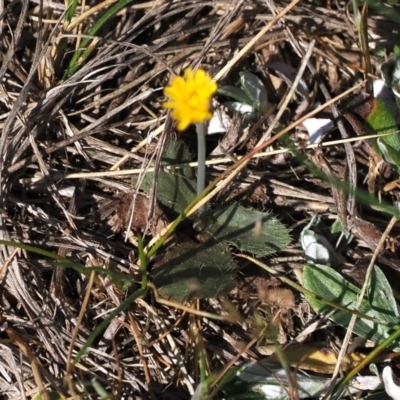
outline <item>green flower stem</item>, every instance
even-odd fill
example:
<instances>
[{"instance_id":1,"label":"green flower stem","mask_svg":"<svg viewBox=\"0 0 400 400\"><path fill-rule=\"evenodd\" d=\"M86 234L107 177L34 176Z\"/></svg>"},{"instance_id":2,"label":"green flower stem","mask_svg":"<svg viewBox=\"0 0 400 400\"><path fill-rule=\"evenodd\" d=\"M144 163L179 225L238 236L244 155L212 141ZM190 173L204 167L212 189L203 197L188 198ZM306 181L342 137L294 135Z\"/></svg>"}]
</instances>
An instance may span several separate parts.
<instances>
[{"instance_id":1,"label":"green flower stem","mask_svg":"<svg viewBox=\"0 0 400 400\"><path fill-rule=\"evenodd\" d=\"M206 158L206 139L207 129L205 121L200 123L196 124L196 128L198 143L198 161L197 184L197 196L204 191L205 187L205 180ZM202 218L204 213L205 208L203 205L198 211L199 218Z\"/></svg>"},{"instance_id":2,"label":"green flower stem","mask_svg":"<svg viewBox=\"0 0 400 400\"><path fill-rule=\"evenodd\" d=\"M147 257L144 251L143 240L140 234L138 234L138 249L139 253L140 265L139 266L142 277L142 284L141 288L147 290L148 282L147 261Z\"/></svg>"},{"instance_id":3,"label":"green flower stem","mask_svg":"<svg viewBox=\"0 0 400 400\"><path fill-rule=\"evenodd\" d=\"M168 227L167 231L153 243L150 243L148 249L145 249L148 259L155 255L159 248L164 244L167 239L175 230L178 225L185 219L188 214L191 215L191 211L196 205L200 201L216 188L216 186L225 179L232 179L230 177L233 172L242 169L252 158L252 157L292 130L305 119L310 117L316 114L328 105L325 104L317 108L307 115L289 125L270 139L255 148L234 164L228 168L222 173L211 183L205 188L203 192L195 197L195 198ZM361 82L332 100L332 103L357 89L365 83ZM386 205L386 210L396 216L400 219L400 213L392 206ZM365 204L370 204L372 197L366 195L359 200L363 200ZM334 184L339 186L346 193L350 190L344 186L344 190L335 180ZM325 175L324 179L328 178Z\"/></svg>"}]
</instances>

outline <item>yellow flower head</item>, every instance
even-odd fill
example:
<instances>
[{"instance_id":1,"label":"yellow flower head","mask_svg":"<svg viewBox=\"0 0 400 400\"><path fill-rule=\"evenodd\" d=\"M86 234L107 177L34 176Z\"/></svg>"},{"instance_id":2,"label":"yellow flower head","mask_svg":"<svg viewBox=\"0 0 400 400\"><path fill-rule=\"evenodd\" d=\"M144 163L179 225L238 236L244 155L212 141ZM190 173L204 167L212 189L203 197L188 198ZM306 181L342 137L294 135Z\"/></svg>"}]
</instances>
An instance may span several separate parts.
<instances>
[{"instance_id":1,"label":"yellow flower head","mask_svg":"<svg viewBox=\"0 0 400 400\"><path fill-rule=\"evenodd\" d=\"M200 69L195 72L188 68L184 72L184 77L175 77L170 84L170 85L164 88L164 93L170 100L163 103L163 107L167 109L172 109L172 118L178 122L177 127L178 131L183 131L192 123L199 123L211 118L213 114L210 112L211 96L217 91L217 85L205 71Z\"/></svg>"}]
</instances>

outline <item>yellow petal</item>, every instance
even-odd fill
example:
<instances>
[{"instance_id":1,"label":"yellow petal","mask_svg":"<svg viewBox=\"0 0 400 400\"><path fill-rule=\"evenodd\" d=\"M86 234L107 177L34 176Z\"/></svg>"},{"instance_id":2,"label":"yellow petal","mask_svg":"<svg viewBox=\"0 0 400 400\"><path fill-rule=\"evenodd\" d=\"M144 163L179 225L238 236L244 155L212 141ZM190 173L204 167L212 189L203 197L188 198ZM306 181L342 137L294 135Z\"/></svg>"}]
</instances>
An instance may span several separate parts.
<instances>
[{"instance_id":1,"label":"yellow petal","mask_svg":"<svg viewBox=\"0 0 400 400\"><path fill-rule=\"evenodd\" d=\"M162 103L162 107L165 109L173 109L175 107L176 103L176 102L171 101L167 101Z\"/></svg>"},{"instance_id":2,"label":"yellow petal","mask_svg":"<svg viewBox=\"0 0 400 400\"><path fill-rule=\"evenodd\" d=\"M186 68L184 71L184 78L187 80L189 80L193 79L193 70L192 72L191 68Z\"/></svg>"},{"instance_id":3,"label":"yellow petal","mask_svg":"<svg viewBox=\"0 0 400 400\"><path fill-rule=\"evenodd\" d=\"M217 89L217 85L205 71L200 69L194 72L189 68L184 70L184 77L176 77L171 81L170 85L164 88L164 94L170 99L162 104L163 108L172 109L172 118L177 121L177 129L181 131L186 129L192 123L196 123L204 121L211 118L212 114L210 111L211 97Z\"/></svg>"},{"instance_id":4,"label":"yellow petal","mask_svg":"<svg viewBox=\"0 0 400 400\"><path fill-rule=\"evenodd\" d=\"M183 131L187 129L191 122L191 120L189 119L184 119L179 121L178 120L177 129L179 131Z\"/></svg>"}]
</instances>

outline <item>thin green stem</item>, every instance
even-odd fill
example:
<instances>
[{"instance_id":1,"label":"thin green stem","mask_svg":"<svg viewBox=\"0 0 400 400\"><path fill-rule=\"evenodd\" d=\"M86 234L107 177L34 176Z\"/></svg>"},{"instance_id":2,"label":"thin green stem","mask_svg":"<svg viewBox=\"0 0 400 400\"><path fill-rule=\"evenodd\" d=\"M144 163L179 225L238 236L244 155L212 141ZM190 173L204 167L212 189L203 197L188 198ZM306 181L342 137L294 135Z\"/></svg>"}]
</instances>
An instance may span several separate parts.
<instances>
[{"instance_id":1,"label":"thin green stem","mask_svg":"<svg viewBox=\"0 0 400 400\"><path fill-rule=\"evenodd\" d=\"M140 270L142 277L142 283L141 288L143 289L147 289L148 282L147 265L147 257L144 251L143 240L141 236L142 235L138 235L138 247L140 263Z\"/></svg>"},{"instance_id":2,"label":"thin green stem","mask_svg":"<svg viewBox=\"0 0 400 400\"><path fill-rule=\"evenodd\" d=\"M381 353L386 350L388 346L397 341L400 337L400 327L397 327L397 330L391 335L381 343L378 345L358 364L356 366L353 370L348 373L346 377L339 382L334 391L337 391L344 388L351 380L358 373L369 364Z\"/></svg>"},{"instance_id":3,"label":"thin green stem","mask_svg":"<svg viewBox=\"0 0 400 400\"><path fill-rule=\"evenodd\" d=\"M198 162L197 185L197 196L204 191L205 187L206 161L206 140L207 128L205 122L202 122L198 124L197 123L196 127L198 146ZM201 217L205 209L203 205L198 211L199 218Z\"/></svg>"}]
</instances>

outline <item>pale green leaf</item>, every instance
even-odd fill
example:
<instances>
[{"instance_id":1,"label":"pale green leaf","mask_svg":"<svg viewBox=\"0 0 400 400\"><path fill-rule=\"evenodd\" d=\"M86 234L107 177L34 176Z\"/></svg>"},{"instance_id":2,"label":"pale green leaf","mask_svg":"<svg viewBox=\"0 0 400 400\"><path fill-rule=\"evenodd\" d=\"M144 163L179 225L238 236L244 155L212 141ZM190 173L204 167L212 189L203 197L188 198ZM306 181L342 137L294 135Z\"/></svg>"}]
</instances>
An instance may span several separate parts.
<instances>
[{"instance_id":1,"label":"pale green leaf","mask_svg":"<svg viewBox=\"0 0 400 400\"><path fill-rule=\"evenodd\" d=\"M236 269L231 257L230 251L228 246L214 241L209 241L202 244L198 244L194 242L186 242L175 246L172 251L163 256L162 261L158 262L155 269L153 282L162 296L168 298L181 302L190 300L196 298L207 298L219 296L233 289L235 285L235 279Z\"/></svg>"},{"instance_id":2,"label":"pale green leaf","mask_svg":"<svg viewBox=\"0 0 400 400\"><path fill-rule=\"evenodd\" d=\"M286 371L280 365L269 363L266 359L256 363L252 362L248 363L238 371L237 376L226 388L224 391L229 400L291 400L288 394L290 391L290 387ZM318 376L308 376L300 371L292 372L295 376L296 388L300 399L320 396L321 394L325 393L330 383L330 379Z\"/></svg>"},{"instance_id":3,"label":"pale green leaf","mask_svg":"<svg viewBox=\"0 0 400 400\"><path fill-rule=\"evenodd\" d=\"M159 170L157 178L157 198L160 203L177 214L183 211L186 206L196 197L196 183L195 170L190 167L169 171ZM185 163L192 161L191 155L187 148L182 141L170 141L162 158L162 165L171 165ZM150 193L153 184L154 172L147 173L142 184L141 189L148 193Z\"/></svg>"},{"instance_id":4,"label":"pale green leaf","mask_svg":"<svg viewBox=\"0 0 400 400\"><path fill-rule=\"evenodd\" d=\"M266 112L268 104L268 98L267 91L263 82L256 75L246 71L241 73L240 74L240 82L243 89L246 92L247 96L253 100L252 104L256 105L257 110L259 110L260 114L264 114Z\"/></svg>"},{"instance_id":5,"label":"pale green leaf","mask_svg":"<svg viewBox=\"0 0 400 400\"><path fill-rule=\"evenodd\" d=\"M235 100L240 103L251 105L253 104L253 100L252 99L245 91L240 88L233 86L227 86L229 85L225 86L219 87L217 93L224 96L229 97Z\"/></svg>"},{"instance_id":6,"label":"pale green leaf","mask_svg":"<svg viewBox=\"0 0 400 400\"><path fill-rule=\"evenodd\" d=\"M205 227L205 231L211 235L219 241L225 241L244 251L260 256L265 256L274 253L286 247L290 241L290 236L286 227L271 214L266 212L262 212L252 209L243 207L237 204L233 204L227 207L216 209L209 212L212 223Z\"/></svg>"},{"instance_id":7,"label":"pale green leaf","mask_svg":"<svg viewBox=\"0 0 400 400\"><path fill-rule=\"evenodd\" d=\"M360 289L346 280L338 273L330 267L319 265L305 265L303 273L303 284L304 288L325 299L332 301L350 309L354 309L359 297ZM390 286L382 272L375 265L376 271L372 274L368 298L364 298L361 304L359 311L364 314L385 322L394 323L398 323L398 314ZM388 338L393 331L393 328L361 318L357 318L353 332L357 335L375 342L379 343ZM329 318L340 326L348 328L353 313L335 309L311 296L306 295L307 300L315 312L325 315L335 311ZM394 342L389 348L400 352L400 345ZM385 296L384 297L382 291L386 288Z\"/></svg>"}]
</instances>

